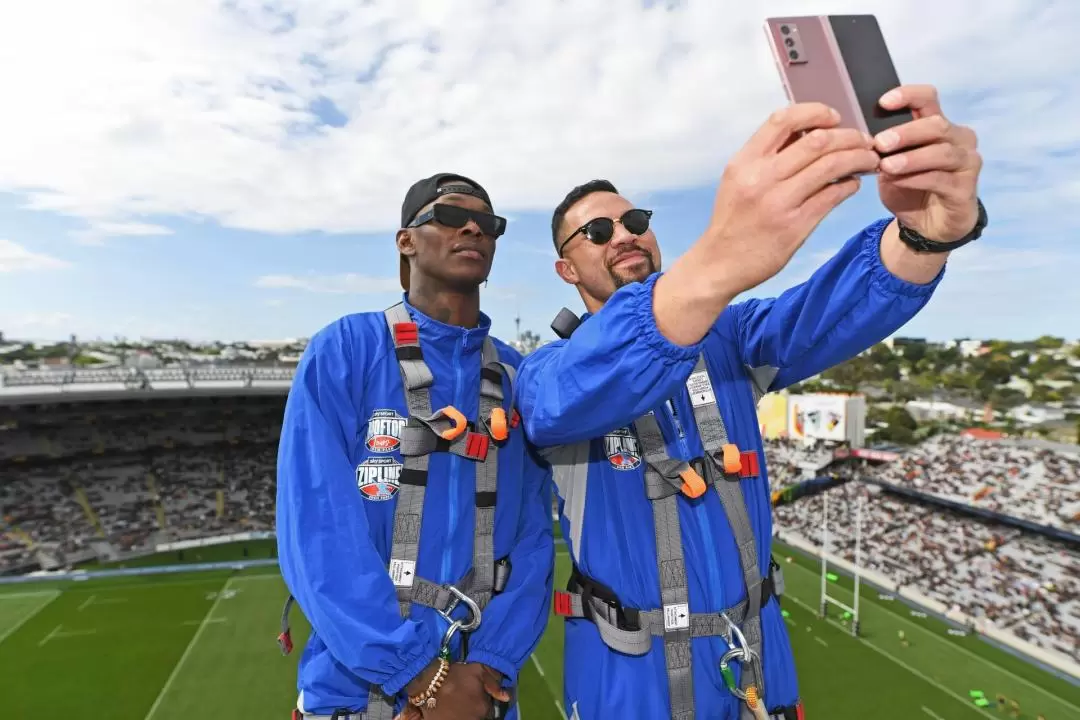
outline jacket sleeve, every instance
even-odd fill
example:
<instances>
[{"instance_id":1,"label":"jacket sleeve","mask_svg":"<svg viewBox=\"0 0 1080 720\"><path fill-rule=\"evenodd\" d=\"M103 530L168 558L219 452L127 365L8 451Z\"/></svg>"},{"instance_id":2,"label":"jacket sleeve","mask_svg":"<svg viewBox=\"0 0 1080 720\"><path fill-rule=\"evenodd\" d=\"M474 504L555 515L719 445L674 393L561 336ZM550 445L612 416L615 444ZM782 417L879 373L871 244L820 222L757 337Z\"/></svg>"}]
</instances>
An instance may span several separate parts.
<instances>
[{"instance_id":1,"label":"jacket sleeve","mask_svg":"<svg viewBox=\"0 0 1080 720\"><path fill-rule=\"evenodd\" d=\"M673 396L692 371L703 344L680 346L671 342L658 330L652 308L653 291L659 274L654 274L643 282L626 285L613 294L603 308L580 325L569 339L544 346L524 359L517 380L517 401L527 435L539 448L588 440L628 424Z\"/></svg>"},{"instance_id":2,"label":"jacket sleeve","mask_svg":"<svg viewBox=\"0 0 1080 720\"><path fill-rule=\"evenodd\" d=\"M530 447L526 457L519 530L510 556L511 572L506 588L491 600L483 612L481 625L472 636L467 661L483 663L505 675L505 685L515 684L519 672L535 649L548 623L550 601L553 589L554 553L550 467L538 460Z\"/></svg>"},{"instance_id":3,"label":"jacket sleeve","mask_svg":"<svg viewBox=\"0 0 1080 720\"><path fill-rule=\"evenodd\" d=\"M314 629L337 662L364 680L381 686L386 694L395 695L438 655L437 640L423 624L401 619L395 592L384 563L371 541L365 511L357 490L347 441L358 432L352 394L364 391L354 385L354 377L364 377L363 338L354 339L342 324L326 328L313 338L297 369L287 401L278 452L277 529L280 565L285 582Z\"/></svg>"},{"instance_id":4,"label":"jacket sleeve","mask_svg":"<svg viewBox=\"0 0 1080 720\"><path fill-rule=\"evenodd\" d=\"M806 281L771 299L750 300L730 307L743 363L752 368L774 368L776 373L770 385L761 390L775 391L809 378L854 356L886 338L910 321L926 304L944 275L944 268L930 283L919 285L897 278L881 263L880 240L891 219L883 219L869 226L853 237ZM717 327L724 333L723 315Z\"/></svg>"}]
</instances>

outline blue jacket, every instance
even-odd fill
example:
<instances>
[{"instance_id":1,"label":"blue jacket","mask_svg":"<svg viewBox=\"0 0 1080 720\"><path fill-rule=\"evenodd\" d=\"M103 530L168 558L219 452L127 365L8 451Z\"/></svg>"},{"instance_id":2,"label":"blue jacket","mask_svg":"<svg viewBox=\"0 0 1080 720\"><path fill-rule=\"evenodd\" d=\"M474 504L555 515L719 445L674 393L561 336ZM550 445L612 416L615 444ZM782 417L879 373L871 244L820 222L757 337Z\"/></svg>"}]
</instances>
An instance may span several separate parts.
<instances>
[{"instance_id":1,"label":"blue jacket","mask_svg":"<svg viewBox=\"0 0 1080 720\"><path fill-rule=\"evenodd\" d=\"M358 490L358 476L368 469L367 459L402 461L393 436L408 411L393 344L381 311L348 315L315 334L299 365L287 401L278 455L277 532L281 571L287 585L312 626L312 634L300 661L298 683L301 710L328 715L336 709L364 710L371 682L396 695L436 657L447 623L435 610L413 604L411 618L403 621L388 570L396 495L386 500L365 496ZM510 556L511 572L507 587L485 609L481 626L470 637L468 661L489 665L514 682L545 629L552 587L553 546L549 471L535 459L519 426L498 453L498 491L494 533L495 558ZM471 568L474 528L474 462L447 453L432 454L416 573L434 582L455 583ZM478 416L481 349L491 323L485 315L476 330L447 326L407 306L418 327L424 359L436 379L430 391L433 409L453 404L472 421ZM501 360L516 367L522 359L516 351L496 340Z\"/></svg>"},{"instance_id":2,"label":"blue jacket","mask_svg":"<svg viewBox=\"0 0 1080 720\"><path fill-rule=\"evenodd\" d=\"M702 352L729 436L742 450L756 450L761 458L762 475L742 482L755 537L762 578L768 571L772 529L769 487L754 401L745 366L779 369L769 390L777 391L848 359L902 327L926 304L942 275L927 285L913 285L892 275L880 261L879 240L888 221L883 219L858 234L806 281L773 299L750 300L728 306L702 342L686 348L671 343L656 329L651 295L658 275L619 289L599 312L583 321L571 338L546 345L524 360L517 383L518 403L529 439L540 447L592 441L584 507L568 510L565 497L560 497L562 531L582 573L610 587L628 608L661 608L652 512L644 487L644 466L635 440L627 441L625 429L648 411L654 410L672 457L688 460L703 455L685 382ZM586 620L567 620L565 701L568 715L576 707L582 720L604 717L667 717L667 680L662 639L654 638L652 651L641 658L614 653L601 642L593 624ZM715 613L738 603L746 596L737 552L718 494L711 490L697 500L678 496L691 611ZM799 692L786 629L775 600L762 609L764 673L768 709L794 704ZM726 646L720 638L695 638L692 642L696 718L737 718L737 700L724 690L717 663Z\"/></svg>"}]
</instances>

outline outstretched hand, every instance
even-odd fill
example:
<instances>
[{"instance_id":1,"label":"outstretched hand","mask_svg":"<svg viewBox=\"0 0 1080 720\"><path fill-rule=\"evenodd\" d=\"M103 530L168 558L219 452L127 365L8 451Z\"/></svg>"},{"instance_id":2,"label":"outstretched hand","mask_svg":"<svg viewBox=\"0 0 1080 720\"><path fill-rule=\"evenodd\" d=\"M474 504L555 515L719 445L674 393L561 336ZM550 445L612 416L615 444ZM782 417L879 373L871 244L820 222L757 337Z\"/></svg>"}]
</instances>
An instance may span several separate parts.
<instances>
[{"instance_id":1,"label":"outstretched hand","mask_svg":"<svg viewBox=\"0 0 1080 720\"><path fill-rule=\"evenodd\" d=\"M977 135L971 128L951 123L942 112L936 88L928 85L899 86L883 96L878 103L887 110L910 108L915 120L879 133L874 140L877 151L896 153L881 160L878 178L879 195L883 204L903 224L931 241L950 242L965 237L975 226L978 218L977 183L983 162L977 150Z\"/></svg>"},{"instance_id":2,"label":"outstretched hand","mask_svg":"<svg viewBox=\"0 0 1080 720\"><path fill-rule=\"evenodd\" d=\"M854 129L838 128L840 114L822 103L796 103L774 113L727 164L716 198L710 226L705 238L734 275L728 279L735 294L750 289L774 276L785 266L825 216L860 188L859 174L875 171L880 158L872 148L872 138Z\"/></svg>"}]
</instances>

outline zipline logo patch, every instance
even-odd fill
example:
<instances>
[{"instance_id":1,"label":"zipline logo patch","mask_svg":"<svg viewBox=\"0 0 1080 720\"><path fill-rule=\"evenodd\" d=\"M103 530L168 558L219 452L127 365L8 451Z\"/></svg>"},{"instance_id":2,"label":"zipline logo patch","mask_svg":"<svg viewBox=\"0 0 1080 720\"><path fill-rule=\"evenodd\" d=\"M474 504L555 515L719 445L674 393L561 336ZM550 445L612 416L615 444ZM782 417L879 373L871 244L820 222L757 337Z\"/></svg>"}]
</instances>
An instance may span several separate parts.
<instances>
[{"instance_id":1,"label":"zipline logo patch","mask_svg":"<svg viewBox=\"0 0 1080 720\"><path fill-rule=\"evenodd\" d=\"M357 486L363 498L370 501L386 501L391 499L398 493L402 464L390 457L369 457L356 467Z\"/></svg>"},{"instance_id":2,"label":"zipline logo patch","mask_svg":"<svg viewBox=\"0 0 1080 720\"><path fill-rule=\"evenodd\" d=\"M375 410L368 422L365 444L370 452L383 454L392 452L400 447L403 428L406 423L406 419L399 415L395 410Z\"/></svg>"},{"instance_id":3,"label":"zipline logo patch","mask_svg":"<svg viewBox=\"0 0 1080 720\"><path fill-rule=\"evenodd\" d=\"M635 469L641 465L641 451L637 438L629 428L621 428L606 435L604 439L605 453L614 469L626 471Z\"/></svg>"}]
</instances>

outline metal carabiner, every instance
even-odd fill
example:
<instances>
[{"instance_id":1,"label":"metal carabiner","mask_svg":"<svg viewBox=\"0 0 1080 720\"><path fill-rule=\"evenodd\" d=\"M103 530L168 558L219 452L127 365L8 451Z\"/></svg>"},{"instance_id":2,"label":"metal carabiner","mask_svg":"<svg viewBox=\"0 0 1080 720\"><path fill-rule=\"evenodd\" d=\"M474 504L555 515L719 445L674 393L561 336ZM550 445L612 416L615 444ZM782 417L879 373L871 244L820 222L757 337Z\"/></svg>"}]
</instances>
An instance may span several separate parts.
<instances>
[{"instance_id":1,"label":"metal carabiner","mask_svg":"<svg viewBox=\"0 0 1080 720\"><path fill-rule=\"evenodd\" d=\"M455 620L449 626L442 639L440 649L440 655L449 661L450 651L450 647L453 636L462 628L462 624L460 620Z\"/></svg>"},{"instance_id":2,"label":"metal carabiner","mask_svg":"<svg viewBox=\"0 0 1080 720\"><path fill-rule=\"evenodd\" d=\"M460 631L470 633L479 628L482 618L481 610L475 601L456 587L451 585L447 588L456 597L459 602L465 605L469 612L469 619L468 623L461 623ZM450 618L446 614L442 614L449 622ZM454 602L452 607L456 607L458 603Z\"/></svg>"},{"instance_id":3,"label":"metal carabiner","mask_svg":"<svg viewBox=\"0 0 1080 720\"><path fill-rule=\"evenodd\" d=\"M745 637L737 625L730 620L725 613L720 613L721 617L727 622L729 632L728 639L728 644L734 646L730 639L737 641L739 647L743 649L744 653L743 659L749 659L753 660L757 655L750 646Z\"/></svg>"},{"instance_id":4,"label":"metal carabiner","mask_svg":"<svg viewBox=\"0 0 1080 720\"><path fill-rule=\"evenodd\" d=\"M722 678L729 692L740 700L746 700L746 695L738 686L734 679L734 675L729 665L730 662L734 660L741 662L746 659L746 653L742 648L736 647L731 647L721 658L719 664Z\"/></svg>"}]
</instances>

